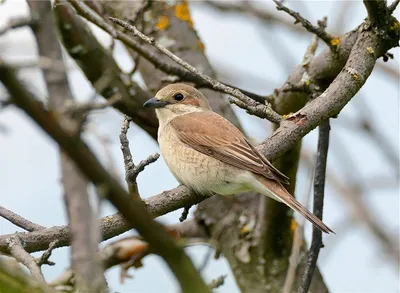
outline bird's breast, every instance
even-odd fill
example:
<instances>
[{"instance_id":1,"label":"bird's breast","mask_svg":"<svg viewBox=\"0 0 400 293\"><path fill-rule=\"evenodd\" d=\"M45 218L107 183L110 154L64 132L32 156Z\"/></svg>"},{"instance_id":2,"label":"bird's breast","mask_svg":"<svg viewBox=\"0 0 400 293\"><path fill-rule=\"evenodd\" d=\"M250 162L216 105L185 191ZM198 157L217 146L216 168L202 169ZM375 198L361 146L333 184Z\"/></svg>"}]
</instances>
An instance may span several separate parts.
<instances>
[{"instance_id":1,"label":"bird's breast","mask_svg":"<svg viewBox=\"0 0 400 293\"><path fill-rule=\"evenodd\" d=\"M171 126L167 124L159 129L158 138L161 152L166 163L172 173L179 182L203 194L214 192L224 195L238 193L237 188L242 192L243 184L240 177L244 177L244 171L201 153L193 149L180 141L179 137Z\"/></svg>"}]
</instances>

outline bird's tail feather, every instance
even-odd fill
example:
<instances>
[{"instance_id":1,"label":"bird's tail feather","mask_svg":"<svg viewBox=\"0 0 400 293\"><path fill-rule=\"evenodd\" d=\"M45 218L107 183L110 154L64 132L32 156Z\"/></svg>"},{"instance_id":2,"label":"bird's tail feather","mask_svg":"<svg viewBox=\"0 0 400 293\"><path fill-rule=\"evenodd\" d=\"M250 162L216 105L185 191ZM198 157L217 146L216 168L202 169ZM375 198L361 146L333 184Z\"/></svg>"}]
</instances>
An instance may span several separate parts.
<instances>
[{"instance_id":1,"label":"bird's tail feather","mask_svg":"<svg viewBox=\"0 0 400 293\"><path fill-rule=\"evenodd\" d=\"M332 230L306 208L297 201L280 183L274 180L271 180L261 176L257 176L257 178L277 199L285 204L295 211L299 213L312 223L322 231L326 233L336 233Z\"/></svg>"}]
</instances>

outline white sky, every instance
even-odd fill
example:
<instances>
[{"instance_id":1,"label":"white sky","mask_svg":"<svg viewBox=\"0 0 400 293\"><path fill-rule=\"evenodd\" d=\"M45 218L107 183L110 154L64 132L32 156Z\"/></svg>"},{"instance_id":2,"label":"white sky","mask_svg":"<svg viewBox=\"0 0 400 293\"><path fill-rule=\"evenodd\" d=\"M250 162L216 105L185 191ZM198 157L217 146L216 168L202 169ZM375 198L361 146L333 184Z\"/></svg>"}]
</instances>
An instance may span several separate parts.
<instances>
[{"instance_id":1,"label":"white sky","mask_svg":"<svg viewBox=\"0 0 400 293\"><path fill-rule=\"evenodd\" d=\"M41 225L48 226L67 224L63 206L56 145L22 113L12 107L0 112L0 125L8 129L6 134L0 133L0 205L5 207ZM206 53L217 69L222 67L238 76L238 85L262 93L269 93L284 82L291 68L269 48L268 43L280 41L292 56L286 56L296 65L301 59L310 38L306 38L284 30L271 31L267 28L261 29L260 23L231 15L222 15L193 4L192 11L195 25L206 46ZM331 292L399 292L399 273L391 261L386 259L379 244L369 233L366 227L355 223L345 230L341 223L350 216L347 204L329 187L326 196L324 221L338 233L325 238L325 248L321 253L319 264ZM365 99L374 112L373 121L382 127L383 133L398 151L399 147L399 83L375 71L357 98ZM345 166L340 165L340 152L334 151L338 146L335 140L339 139L352 156L364 179L379 174L393 174L386 159L376 154L375 146L367 143L368 139L347 129L337 121L332 121L332 151L329 156L329 167L346 175ZM177 292L175 283L164 263L154 256L144 259L144 268L130 272L135 277L120 285L118 279L119 269L112 269L107 274L109 284L115 292ZM395 235L399 235L399 192L398 187L368 191L365 199L377 220ZM0 37L0 56L14 62L35 58L35 44L29 29L20 29ZM97 112L92 117L97 132L111 139L110 150L116 168L122 179L123 167L118 141L122 116L114 110ZM178 185L161 158L138 177L141 196L147 197ZM129 135L134 160L138 161L159 150L157 144L137 127L131 127ZM339 2L305 2L309 17L313 22L328 14L333 16L328 20L329 27L336 27L335 18L340 8ZM210 280L224 274L229 274L225 284L217 292L239 292L225 260L216 261L211 261L204 273L205 279ZM238 112L250 136L260 141L272 132L264 121ZM84 99L92 94L92 90L80 71L70 62L72 67L69 76L76 99ZM0 8L0 28L4 25L10 17L28 14L27 6L24 1L8 0ZM45 267L44 271L47 278L52 279L68 268L68 247L54 252L51 259L58 264L54 267ZM362 4L354 1L352 12L346 19L345 31L351 29L362 22L366 14ZM44 85L38 70L25 70L23 76L30 88L39 93L44 93ZM194 259L196 264L200 264L207 251L205 247L194 247L186 250ZM122 68L128 70L132 64L121 47L116 48L116 57ZM17 228L0 218L0 234L13 233ZM303 166L300 173L297 191L305 190L307 172ZM305 138L304 146L315 149L317 135L314 131ZM98 145L92 132L88 139L98 154L106 161L103 150ZM163 222L176 223L180 215L179 210L161 218ZM354 110L357 104L352 101L340 116L355 117ZM395 58L391 65L399 69L399 49L394 49ZM111 214L114 210L107 203L102 210L102 215ZM295 1L291 6L304 12L304 6ZM103 32L99 37L107 44L108 39ZM307 226L307 236L309 240L311 228ZM267 4L259 2L260 7Z\"/></svg>"}]
</instances>

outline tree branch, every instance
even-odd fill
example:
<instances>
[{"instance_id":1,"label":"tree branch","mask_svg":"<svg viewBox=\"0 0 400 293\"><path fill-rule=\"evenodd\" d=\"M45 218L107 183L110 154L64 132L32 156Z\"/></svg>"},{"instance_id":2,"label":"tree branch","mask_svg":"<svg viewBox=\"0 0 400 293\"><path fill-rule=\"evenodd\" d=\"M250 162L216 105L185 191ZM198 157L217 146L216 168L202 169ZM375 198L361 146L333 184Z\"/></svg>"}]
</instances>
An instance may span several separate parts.
<instances>
[{"instance_id":1,"label":"tree branch","mask_svg":"<svg viewBox=\"0 0 400 293\"><path fill-rule=\"evenodd\" d=\"M121 128L120 138L121 150L123 155L125 170L125 179L127 183L129 192L131 196L137 199L141 199L139 194L136 180L139 173L143 171L145 167L154 162L159 158L159 154L154 154L150 156L145 160L141 161L136 167L133 162L131 152L129 146L129 141L127 138L127 133L131 119L127 115L124 120L123 124Z\"/></svg>"},{"instance_id":2,"label":"tree branch","mask_svg":"<svg viewBox=\"0 0 400 293\"><path fill-rule=\"evenodd\" d=\"M319 134L317 156L314 179L314 195L313 212L318 218L322 220L324 199L326 167L329 147L329 136L330 128L329 119L319 126ZM313 228L312 242L308 254L308 258L305 270L304 271L300 287L299 288L298 293L307 293L309 289L316 266L320 248L323 247L322 238L322 232L314 227Z\"/></svg>"},{"instance_id":3,"label":"tree branch","mask_svg":"<svg viewBox=\"0 0 400 293\"><path fill-rule=\"evenodd\" d=\"M179 66L175 66L162 61L160 58L147 49L149 48L143 45L124 33L114 29L114 27L88 9L86 5L77 0L68 0L80 15L104 30L109 33L112 37L121 41L130 48L131 48L137 52L143 57L154 65L158 69L168 74L178 76L183 81L194 82L197 87L213 89L222 92L222 90L216 89L213 85L187 70ZM261 103L265 103L265 97L225 84L224 85L240 91L257 102ZM64 5L60 5L61 8ZM55 1L59 2L60 0Z\"/></svg>"},{"instance_id":4,"label":"tree branch","mask_svg":"<svg viewBox=\"0 0 400 293\"><path fill-rule=\"evenodd\" d=\"M24 293L28 292L35 293L58 293L43 282L38 281L32 277L27 275L19 265L10 264L10 261L7 261L0 257L0 287L4 293Z\"/></svg>"},{"instance_id":5,"label":"tree branch","mask_svg":"<svg viewBox=\"0 0 400 293\"><path fill-rule=\"evenodd\" d=\"M45 227L42 226L34 223L5 208L1 206L0 207L0 217L2 217L17 226L25 230L30 232L44 229Z\"/></svg>"},{"instance_id":6,"label":"tree branch","mask_svg":"<svg viewBox=\"0 0 400 293\"><path fill-rule=\"evenodd\" d=\"M18 236L19 235L14 235L7 240L10 253L15 259L27 267L31 273L34 278L40 282L45 284L46 283L43 275L33 256L30 255L23 247L21 241Z\"/></svg>"},{"instance_id":7,"label":"tree branch","mask_svg":"<svg viewBox=\"0 0 400 293\"><path fill-rule=\"evenodd\" d=\"M368 13L368 18L372 25L374 26L381 27L387 24L388 20L389 20L388 16L390 15L388 8L386 4L386 1L382 0L363 0L363 2L365 6Z\"/></svg>"},{"instance_id":8,"label":"tree branch","mask_svg":"<svg viewBox=\"0 0 400 293\"><path fill-rule=\"evenodd\" d=\"M280 1L276 0L273 0L277 6L277 10L281 10L287 13L293 17L296 20L295 24L299 21L305 29L310 32L318 36L331 50L333 53L337 48L337 47L340 43L338 39L326 32L324 27L318 26L313 26L308 20L304 18L298 13L294 11L283 5Z\"/></svg>"},{"instance_id":9,"label":"tree branch","mask_svg":"<svg viewBox=\"0 0 400 293\"><path fill-rule=\"evenodd\" d=\"M131 76L123 72L116 63L111 53L102 46L93 34L88 26L76 13L69 3L65 2L59 5L56 3L60 2L55 0L56 4L53 10L57 22L56 22L59 32L59 38L69 54L76 62L92 85L98 93L108 100L112 99L116 94L118 98L113 107L122 113L132 118L133 122L139 125L155 139L157 135L158 122L155 115L154 111L150 112L142 107L143 103L152 97L150 93L142 89L136 82L132 81Z\"/></svg>"},{"instance_id":10,"label":"tree branch","mask_svg":"<svg viewBox=\"0 0 400 293\"><path fill-rule=\"evenodd\" d=\"M71 251L71 258L72 266L76 273L76 291L100 292L98 293L106 292L106 283L101 266L101 262L97 253L99 240L100 240L99 230L96 224L96 217L95 212L90 203L87 189L88 185L88 181L76 165L61 148L60 151L61 180L63 189L63 196L72 236ZM55 23L50 0L43 1L27 0L32 14L40 15L39 23L33 30L37 42L40 55L56 60L60 63L63 63L62 51L56 34L54 28ZM67 76L65 71L58 72L43 70L43 73L49 95L48 102L48 109L60 113L64 110L64 105L68 102L73 103L73 98L70 89ZM82 116L75 116L63 114L58 115L59 127L64 129L67 133L79 136L82 123ZM51 252L51 245L43 257L40 262L47 260Z\"/></svg>"},{"instance_id":11,"label":"tree branch","mask_svg":"<svg viewBox=\"0 0 400 293\"><path fill-rule=\"evenodd\" d=\"M52 114L45 110L41 104L35 100L33 95L21 86L21 82L17 79L13 69L12 69L0 61L0 77L2 82L8 90L16 105L22 109L46 132L58 143L79 168L84 175L101 191L103 196L109 200L122 214L131 226L136 229L153 248L155 252L165 260L180 283L183 291L188 292L209 292L208 288L201 278L190 260L184 252L182 248L177 245L160 224L156 223L146 211L140 201L131 198L127 192L120 186L116 180L111 177L82 140L70 136L68 132L61 128L59 123Z\"/></svg>"},{"instance_id":12,"label":"tree branch","mask_svg":"<svg viewBox=\"0 0 400 293\"><path fill-rule=\"evenodd\" d=\"M142 33L135 27L131 25L124 21L111 17L110 16L110 20L124 28L132 33L133 35L138 37L142 40L153 46L158 50L190 72L204 80L207 83L211 85L213 89L218 90L225 93L230 95L236 98L243 103L251 107L263 108L263 114L264 114L262 118L266 118L272 122L279 124L281 120L281 116L274 111L272 109L269 105L264 105L257 102L244 95L240 90L232 88L223 84L216 80L208 76L197 69L174 54L170 51L162 46L152 38L148 37ZM242 105L241 103L236 105Z\"/></svg>"}]
</instances>

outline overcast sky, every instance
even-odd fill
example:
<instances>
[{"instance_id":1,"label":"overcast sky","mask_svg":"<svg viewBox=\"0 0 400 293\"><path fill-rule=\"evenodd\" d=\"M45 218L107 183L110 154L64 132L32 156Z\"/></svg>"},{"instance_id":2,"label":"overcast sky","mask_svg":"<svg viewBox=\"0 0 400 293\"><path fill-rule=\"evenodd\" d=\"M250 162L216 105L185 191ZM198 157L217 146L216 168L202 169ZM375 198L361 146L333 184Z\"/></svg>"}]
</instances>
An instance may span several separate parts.
<instances>
[{"instance_id":1,"label":"overcast sky","mask_svg":"<svg viewBox=\"0 0 400 293\"><path fill-rule=\"evenodd\" d=\"M300 62L311 36L307 37L283 30L271 30L262 27L260 23L235 16L222 15L199 5L192 5L192 12L195 25L206 46L206 53L217 71L229 72L236 76L236 85L264 94L269 93L284 82L292 68ZM7 129L7 133L0 133L0 205L5 207L43 226L50 226L67 224L63 205L56 145L22 113L12 107L0 112L0 126ZM392 262L386 258L379 243L370 235L367 228L350 219L343 228L343 221L351 217L347 203L329 187L326 193L324 222L334 229L338 235L325 236L325 248L321 253L319 265L330 292L397 292L399 285L398 272ZM384 157L377 154L375 146L370 144L367 138L348 129L339 120L332 123L332 144L328 164L330 168L341 173L342 179L351 178L344 165L339 165L340 147L345 147L357 165L362 178L370 178L378 174L394 176ZM370 118L381 127L384 136L389 139L395 149L399 150L399 83L376 70L355 99L364 99L374 112ZM110 287L116 292L177 292L176 285L166 266L158 257L150 256L145 259L143 268L130 271L134 278L126 281L123 285L119 284L119 268L112 269L107 274ZM91 118L92 122L87 139L106 165L112 159L116 172L123 178L123 163L118 142L118 137L123 117L113 109L94 113ZM373 216L394 235L399 235L399 191L397 186L367 192L365 200L373 212ZM36 55L35 42L29 29L19 29L0 37L0 56L14 62L34 59ZM140 174L138 181L141 197L147 197L178 185L161 159ZM342 2L314 2L295 3L291 6L308 14L309 19L315 21L328 14L330 27L334 27ZM132 126L128 134L134 159L138 161L159 150L156 142L139 128ZM225 284L217 292L239 292L224 258L217 261L211 261L203 273L208 281L221 275L228 274ZM93 95L93 90L77 67L69 60L69 77L75 97L81 101ZM266 122L237 111L249 136L259 141L271 134L271 129ZM10 17L25 15L29 12L24 1L8 0L0 8L0 27L6 24ZM56 267L44 267L45 276L50 280L62 273L69 265L68 248L55 250L51 259L57 263ZM42 76L37 69L24 70L22 76L30 89L43 96L45 92ZM366 15L361 3L354 2L351 11L344 21L344 29L349 30L361 23ZM117 61L123 69L129 70L133 64L119 44L115 52ZM204 246L186 249L198 266L209 249ZM296 190L301 194L306 188L308 170L302 165ZM304 139L304 147L314 151L317 136L315 130ZM0 234L11 233L19 229L0 218ZM339 116L354 118L357 101L352 101ZM288 54L286 57L279 55L269 46L270 41L280 43ZM179 210L160 218L165 223L176 223L180 215ZM105 155L103 148L98 143L99 136L110 138L109 155ZM396 56L391 66L399 68L399 49L390 51ZM114 209L108 204L103 204L101 215L113 213ZM110 42L106 34L96 30L100 39L106 44ZM311 228L308 224L306 231L309 240ZM258 1L259 6L271 7Z\"/></svg>"}]
</instances>

